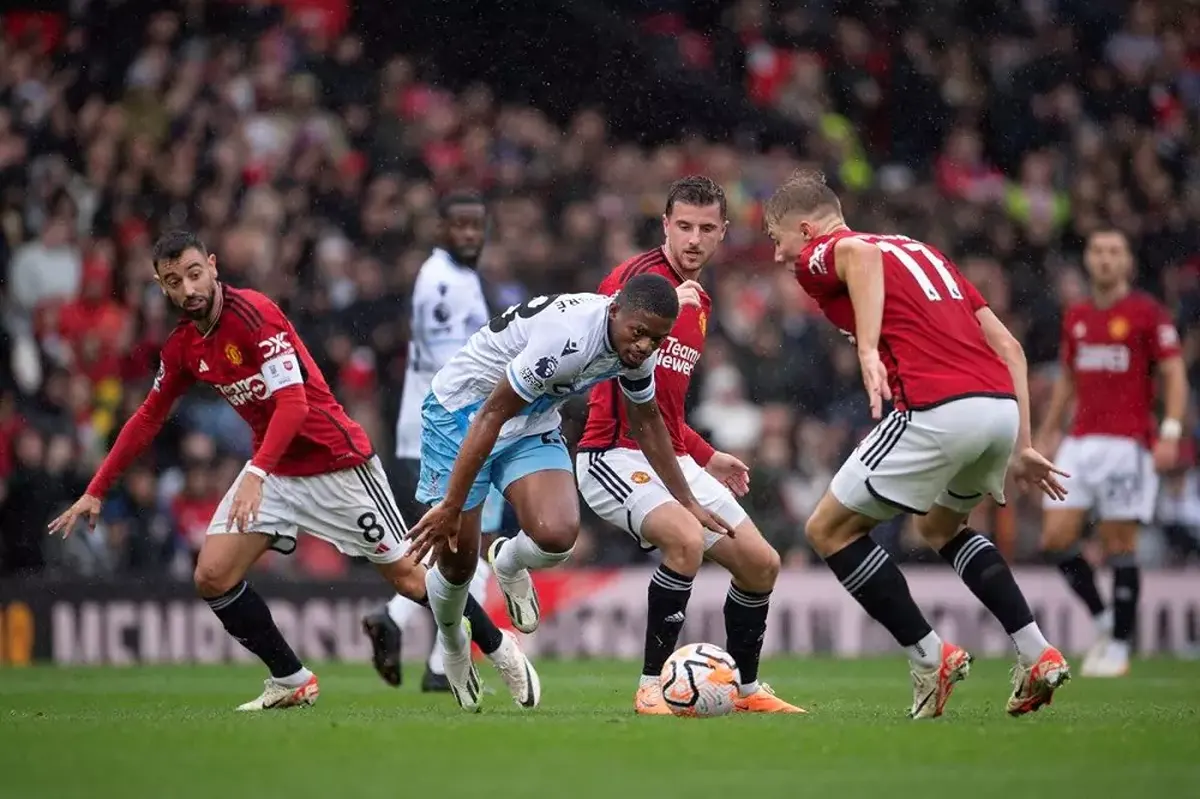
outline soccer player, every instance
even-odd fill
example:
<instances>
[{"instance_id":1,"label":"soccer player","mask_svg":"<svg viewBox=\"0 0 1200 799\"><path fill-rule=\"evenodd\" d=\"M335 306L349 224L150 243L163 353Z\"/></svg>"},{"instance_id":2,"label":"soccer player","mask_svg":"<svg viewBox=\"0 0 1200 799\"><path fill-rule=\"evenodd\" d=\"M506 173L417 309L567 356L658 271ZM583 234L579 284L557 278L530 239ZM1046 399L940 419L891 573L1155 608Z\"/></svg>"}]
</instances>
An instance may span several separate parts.
<instances>
[{"instance_id":1,"label":"soccer player","mask_svg":"<svg viewBox=\"0 0 1200 799\"><path fill-rule=\"evenodd\" d=\"M249 711L313 704L319 692L317 677L301 664L274 623L267 605L245 579L246 571L269 549L290 553L301 529L332 544L345 554L366 557L399 592L418 603L425 603L425 568L406 554L405 528L380 464L364 431L345 414L290 322L273 302L258 292L235 289L219 282L215 258L193 233L182 231L165 234L152 251L156 277L163 291L184 317L163 345L157 377L147 398L126 424L83 495L49 527L68 536L81 516L94 525L106 491L157 435L176 401L195 381L212 385L235 409L252 429L255 451L216 511L193 573L197 590L233 637L262 660L271 673L260 696L238 708ZM459 633L473 637L497 668L517 703L528 707L538 704L537 676L511 634L500 632L473 600L464 608L470 624L458 623Z\"/></svg>"},{"instance_id":2,"label":"soccer player","mask_svg":"<svg viewBox=\"0 0 1200 799\"><path fill-rule=\"evenodd\" d=\"M927 244L902 236L859 233L847 227L838 198L818 172L800 172L778 189L764 206L767 229L776 246L776 260L792 266L798 281L831 321L856 345L873 418L881 419L884 400L893 400L893 410L858 447L840 469L805 526L809 542L855 599L907 650L914 691L912 718L941 716L955 683L967 677L971 657L963 649L940 639L914 601L902 573L868 534L877 524L903 512L918 514L917 528L1010 634L1019 655L1007 711L1018 716L1050 703L1055 689L1070 676L1063 655L1045 640L1004 558L986 538L963 524L986 493L1003 503L1006 470L1022 485L1035 485L1051 497L1064 496L1056 467L1031 447L1026 366L1021 346L949 260Z\"/></svg>"},{"instance_id":3,"label":"soccer player","mask_svg":"<svg viewBox=\"0 0 1200 799\"><path fill-rule=\"evenodd\" d=\"M1064 317L1060 353L1062 368L1036 440L1050 452L1073 395L1074 417L1069 436L1060 444L1056 460L1074 476L1064 483L1071 493L1063 505L1045 505L1042 546L1058 563L1060 570L1096 620L1097 637L1082 666L1083 676L1112 677L1127 674L1137 611L1140 577L1136 561L1138 527L1152 520L1158 492L1158 473L1176 465L1188 399L1188 381L1177 332L1166 310L1150 296L1131 289L1133 260L1125 234L1115 230L1099 230L1089 237L1083 259L1091 280L1092 298L1069 309ZM1113 571L1112 607L1107 608L1098 591L1093 570L1077 547L1089 511L1094 511L1104 554ZM1164 416L1155 442L1153 423L1156 372L1162 379Z\"/></svg>"},{"instance_id":4,"label":"soccer player","mask_svg":"<svg viewBox=\"0 0 1200 799\"><path fill-rule=\"evenodd\" d=\"M575 462L580 494L597 515L634 536L643 548L659 548L663 561L649 583L643 669L634 704L639 715L670 715L662 695L660 676L665 661L676 648L694 580L705 556L725 567L732 577L724 608L728 650L738 665L741 681L737 710L757 712L804 712L776 697L766 685L758 682L758 670L770 599L781 561L734 497L748 489L748 468L731 454L718 452L686 424L684 404L692 372L703 351L712 300L696 280L723 240L727 226L725 195L721 187L707 177L693 176L674 182L668 192L663 220L665 244L618 265L599 286L600 294L613 295L636 275L659 274L674 284L682 308L660 351L654 377L659 408L670 433L678 463L698 502L736 529L733 539L706 530L675 500L631 435L614 380L594 387L589 399L589 415Z\"/></svg>"},{"instance_id":5,"label":"soccer player","mask_svg":"<svg viewBox=\"0 0 1200 799\"><path fill-rule=\"evenodd\" d=\"M414 500L420 468L421 405L430 388L432 377L491 316L477 268L485 241L487 210L482 196L472 192L455 192L444 197L438 205L442 231L441 243L420 268L413 289L409 351L396 433L396 459L392 486L401 503L405 518L418 518L427 509ZM402 632L411 616L420 606L399 593L385 607L363 618L363 627L372 643L374 667L386 683L397 687L401 682ZM421 684L422 691L449 691L449 684L444 674L442 650L435 640ZM499 533L504 509L504 498L494 491L489 497L483 523L484 535ZM481 606L485 603L488 577L487 565L481 558L469 591Z\"/></svg>"},{"instance_id":6,"label":"soccer player","mask_svg":"<svg viewBox=\"0 0 1200 799\"><path fill-rule=\"evenodd\" d=\"M707 528L728 533L730 528L696 501L675 457L670 436L655 402L655 352L670 333L678 313L678 300L672 283L659 275L638 275L615 298L594 294L543 295L508 309L475 334L435 377L424 405L419 500L437 504L410 530L415 558L434 551L436 562L425 581L445 653L446 673L454 693L465 709L478 705L477 682L465 636L455 618L461 617L479 546L481 509L491 486L499 488L514 507L522 530L514 539L497 539L487 556L505 598L509 616L516 628L526 633L537 629L540 612L529 570L549 568L567 560L578 536L579 509L572 465L560 433L560 405L570 396L616 376L624 397L632 434L674 497Z\"/></svg>"}]
</instances>

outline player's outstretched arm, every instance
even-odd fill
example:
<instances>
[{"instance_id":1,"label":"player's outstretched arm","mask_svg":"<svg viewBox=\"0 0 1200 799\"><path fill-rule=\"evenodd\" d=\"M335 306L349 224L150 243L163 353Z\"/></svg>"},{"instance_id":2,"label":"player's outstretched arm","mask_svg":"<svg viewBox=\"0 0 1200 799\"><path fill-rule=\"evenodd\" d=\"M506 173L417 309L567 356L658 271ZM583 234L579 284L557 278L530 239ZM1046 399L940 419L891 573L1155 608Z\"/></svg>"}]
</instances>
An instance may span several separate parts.
<instances>
[{"instance_id":1,"label":"player's outstretched arm","mask_svg":"<svg viewBox=\"0 0 1200 799\"><path fill-rule=\"evenodd\" d=\"M488 457L494 448L504 424L519 414L529 402L506 380L501 380L476 413L470 424L452 468L443 500L425 514L408 532L412 543L410 556L420 563L428 553L447 545L451 551L457 551L457 535L462 511L471 487Z\"/></svg>"},{"instance_id":2,"label":"player's outstretched arm","mask_svg":"<svg viewBox=\"0 0 1200 799\"><path fill-rule=\"evenodd\" d=\"M626 394L624 400L632 437L637 441L648 462L676 500L693 514L708 529L733 537L734 531L725 521L707 511L698 502L680 468L669 433L653 396L640 403Z\"/></svg>"},{"instance_id":3,"label":"player's outstretched arm","mask_svg":"<svg viewBox=\"0 0 1200 799\"><path fill-rule=\"evenodd\" d=\"M110 452L106 455L83 495L66 511L51 522L48 527L50 534L60 533L65 537L70 535L79 519L85 519L93 529L99 516L103 498L121 475L145 450L161 429L175 402L191 383L184 374L168 372L164 363L160 369L153 388L138 409L122 427Z\"/></svg>"}]
</instances>

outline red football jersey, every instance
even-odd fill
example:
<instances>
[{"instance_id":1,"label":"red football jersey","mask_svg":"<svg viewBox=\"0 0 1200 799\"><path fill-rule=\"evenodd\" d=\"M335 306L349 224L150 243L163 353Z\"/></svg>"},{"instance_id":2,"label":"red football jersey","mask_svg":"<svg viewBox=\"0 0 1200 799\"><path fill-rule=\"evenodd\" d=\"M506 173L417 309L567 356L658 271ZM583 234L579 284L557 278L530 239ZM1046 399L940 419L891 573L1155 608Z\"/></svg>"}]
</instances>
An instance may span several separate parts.
<instances>
[{"instance_id":1,"label":"red football jersey","mask_svg":"<svg viewBox=\"0 0 1200 799\"><path fill-rule=\"evenodd\" d=\"M703 467L711 457L714 450L685 423L685 401L693 371L703 352L711 303L706 292L700 291L701 308L683 307L670 334L659 348L655 377L656 398L677 454L690 454ZM588 420L579 445L580 450L601 450L613 448L639 449L631 435L616 380L611 380L597 385L590 394ZM677 286L683 282L660 247L632 258L616 267L599 286L598 293L609 295L617 293L628 280L639 274L657 274L665 277Z\"/></svg>"},{"instance_id":2,"label":"red football jersey","mask_svg":"<svg viewBox=\"0 0 1200 799\"><path fill-rule=\"evenodd\" d=\"M1075 386L1076 403L1071 436L1108 435L1132 438L1148 445L1154 434L1153 408L1156 386L1153 366L1162 360L1180 355L1180 341L1175 327L1167 311L1152 297L1140 292L1132 292L1108 308L1099 308L1089 301L1070 307L1064 317L1060 354L1064 367L1070 370Z\"/></svg>"},{"instance_id":3,"label":"red football jersey","mask_svg":"<svg viewBox=\"0 0 1200 799\"><path fill-rule=\"evenodd\" d=\"M799 284L816 301L826 317L853 341L854 312L846 284L836 274L833 249L841 238L854 237L873 244L881 250L885 287L885 297L879 351L888 373L894 406L899 410L929 408L954 399L970 396L1014 397L1014 386L1006 365L989 345L974 313L987 305L980 294L947 257L928 245L904 236L841 231L814 239L798 258L794 271Z\"/></svg>"},{"instance_id":4,"label":"red football jersey","mask_svg":"<svg viewBox=\"0 0 1200 799\"><path fill-rule=\"evenodd\" d=\"M167 407L196 381L212 385L250 426L256 451L261 444L276 405L272 393L289 386L302 384L309 409L302 426L272 472L282 476L308 476L351 468L370 459L374 452L366 432L346 415L289 320L272 300L257 291L237 289L222 285L223 305L217 324L206 336L189 320L182 321L163 344L160 367L151 392L159 392Z\"/></svg>"}]
</instances>

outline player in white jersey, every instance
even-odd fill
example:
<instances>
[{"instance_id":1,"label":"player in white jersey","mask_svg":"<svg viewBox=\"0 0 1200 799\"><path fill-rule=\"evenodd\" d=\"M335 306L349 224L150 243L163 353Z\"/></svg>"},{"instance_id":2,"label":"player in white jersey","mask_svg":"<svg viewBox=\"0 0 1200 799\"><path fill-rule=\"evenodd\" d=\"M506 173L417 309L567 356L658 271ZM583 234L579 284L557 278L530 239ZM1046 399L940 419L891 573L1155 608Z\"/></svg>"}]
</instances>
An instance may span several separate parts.
<instances>
[{"instance_id":1,"label":"player in white jersey","mask_svg":"<svg viewBox=\"0 0 1200 799\"><path fill-rule=\"evenodd\" d=\"M435 374L491 316L477 267L485 240L487 209L482 196L472 192L454 192L440 200L441 244L421 266L413 288L410 343L396 432L396 459L392 471L393 488L405 519L418 519L427 509L415 499L420 464L421 406ZM398 594L387 605L363 618L363 628L373 646L372 662L383 681L397 687L402 682L402 634L410 618L422 607ZM422 691L449 691L442 664L443 653L435 640L421 684ZM496 511L485 515L483 530L486 535L500 532L504 498L496 492L488 501L489 510ZM488 568L481 558L470 591L481 606L486 602Z\"/></svg>"},{"instance_id":2,"label":"player in white jersey","mask_svg":"<svg viewBox=\"0 0 1200 799\"><path fill-rule=\"evenodd\" d=\"M630 280L618 295L576 294L537 297L508 309L476 333L434 378L423 408L421 472L417 498L435 505L410 532L416 559L433 551L436 564L426 581L445 656L445 670L457 700L464 709L478 709L478 677L472 664L469 643L459 625L479 551L481 510L492 485L500 489L515 509L522 531L514 539L498 539L487 552L515 628L527 632L536 628L540 611L528 570L552 567L568 559L577 537L580 520L573 465L561 437L559 407L570 396L615 376L623 392L632 434L671 494L708 528L729 534L730 527L698 504L681 472L669 434L656 405L654 383L655 351L670 333L680 309L673 285L660 275L640 275Z\"/></svg>"}]
</instances>

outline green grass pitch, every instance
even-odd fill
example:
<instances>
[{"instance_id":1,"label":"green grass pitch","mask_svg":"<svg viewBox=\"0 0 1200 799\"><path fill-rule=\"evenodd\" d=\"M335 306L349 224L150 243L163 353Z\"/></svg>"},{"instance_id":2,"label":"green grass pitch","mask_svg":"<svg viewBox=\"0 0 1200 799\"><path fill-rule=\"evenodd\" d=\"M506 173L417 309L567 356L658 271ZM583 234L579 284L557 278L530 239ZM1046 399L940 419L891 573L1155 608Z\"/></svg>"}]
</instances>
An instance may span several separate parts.
<instances>
[{"instance_id":1,"label":"green grass pitch","mask_svg":"<svg viewBox=\"0 0 1200 799\"><path fill-rule=\"evenodd\" d=\"M874 797L926 799L943 793L971 798L1047 796L1065 799L1161 792L1176 797L1200 795L1200 662L1142 661L1127 680L1076 680L1064 687L1052 707L1019 720L1004 715L1008 663L977 662L940 721L913 723L904 717L910 695L903 659L859 661L779 660L764 664L763 673L781 695L808 707L810 716L738 716L706 720L635 717L630 709L637 666L610 662L542 663L543 707L523 712L503 694L490 694L482 715L464 715L447 696L418 693L419 669L409 665L402 689L387 689L367 666L330 665L320 669L322 696L313 709L238 715L231 708L255 695L263 673L254 667L232 666L107 669L0 669L0 797L7 799L217 799L229 797L396 799L403 797L599 797L621 799L679 797ZM487 664L480 665L486 683L502 688Z\"/></svg>"}]
</instances>

